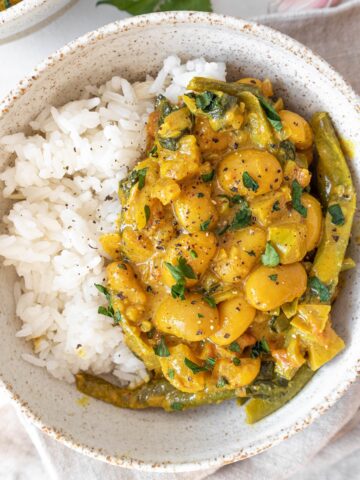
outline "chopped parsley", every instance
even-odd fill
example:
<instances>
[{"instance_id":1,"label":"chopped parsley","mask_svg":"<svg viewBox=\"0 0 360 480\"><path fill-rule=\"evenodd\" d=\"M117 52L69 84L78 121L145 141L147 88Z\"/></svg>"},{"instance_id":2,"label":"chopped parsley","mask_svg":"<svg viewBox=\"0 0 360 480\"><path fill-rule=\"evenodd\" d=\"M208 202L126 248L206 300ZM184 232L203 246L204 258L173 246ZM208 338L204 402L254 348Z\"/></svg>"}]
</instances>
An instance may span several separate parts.
<instances>
[{"instance_id":1,"label":"chopped parsley","mask_svg":"<svg viewBox=\"0 0 360 480\"><path fill-rule=\"evenodd\" d=\"M309 279L308 283L309 289L310 287L311 292L319 298L321 302L326 302L330 301L331 297L331 294L329 288L315 276Z\"/></svg>"},{"instance_id":2,"label":"chopped parsley","mask_svg":"<svg viewBox=\"0 0 360 480\"><path fill-rule=\"evenodd\" d=\"M212 308L216 308L216 303L215 299L211 296L206 295L208 296L203 296L203 300Z\"/></svg>"},{"instance_id":3,"label":"chopped parsley","mask_svg":"<svg viewBox=\"0 0 360 480\"><path fill-rule=\"evenodd\" d=\"M243 196L239 195L229 196L230 195L220 194L222 195L218 195L218 197L227 199L230 205L231 206L245 202L245 200Z\"/></svg>"},{"instance_id":4,"label":"chopped parsley","mask_svg":"<svg viewBox=\"0 0 360 480\"><path fill-rule=\"evenodd\" d=\"M248 206L247 202L245 202L242 208L236 212L234 217L230 224L229 223L228 228L232 231L240 229L245 227L251 224L252 218L251 210Z\"/></svg>"},{"instance_id":5,"label":"chopped parsley","mask_svg":"<svg viewBox=\"0 0 360 480\"><path fill-rule=\"evenodd\" d=\"M189 359L185 357L184 362L187 367L195 374L197 374L201 372L206 372L208 369L193 362Z\"/></svg>"},{"instance_id":6,"label":"chopped parsley","mask_svg":"<svg viewBox=\"0 0 360 480\"><path fill-rule=\"evenodd\" d=\"M294 180L293 180L291 188L292 188L292 207L305 218L307 217L307 209L301 202L301 198L303 190L302 188L296 179Z\"/></svg>"},{"instance_id":7,"label":"chopped parsley","mask_svg":"<svg viewBox=\"0 0 360 480\"><path fill-rule=\"evenodd\" d=\"M176 284L172 286L171 291L173 298L179 298L183 300L185 299L185 292L186 278L191 279L198 279L194 271L190 265L186 261L183 257L179 257L177 266L167 262L165 264L174 279Z\"/></svg>"},{"instance_id":8,"label":"chopped parsley","mask_svg":"<svg viewBox=\"0 0 360 480\"><path fill-rule=\"evenodd\" d=\"M191 93L187 95L195 99L195 103L197 108L202 111L205 115L213 119L218 119L222 118L229 109L237 103L237 98L233 96L226 94L217 95L217 94L209 91L205 91L198 94Z\"/></svg>"},{"instance_id":9,"label":"chopped parsley","mask_svg":"<svg viewBox=\"0 0 360 480\"><path fill-rule=\"evenodd\" d=\"M215 170L212 170L211 172L201 175L201 178L204 183L207 183L213 180L215 175Z\"/></svg>"},{"instance_id":10,"label":"chopped parsley","mask_svg":"<svg viewBox=\"0 0 360 480\"><path fill-rule=\"evenodd\" d=\"M171 138L164 138L158 137L158 140L161 146L166 149L169 150L174 151L178 150L179 147L177 139Z\"/></svg>"},{"instance_id":11,"label":"chopped parsley","mask_svg":"<svg viewBox=\"0 0 360 480\"><path fill-rule=\"evenodd\" d=\"M276 282L278 278L278 275L276 274L272 274L267 277L272 281Z\"/></svg>"},{"instance_id":12,"label":"chopped parsley","mask_svg":"<svg viewBox=\"0 0 360 480\"><path fill-rule=\"evenodd\" d=\"M211 218L207 220L200 225L200 230L203 231L207 231L209 226L211 222Z\"/></svg>"},{"instance_id":13,"label":"chopped parsley","mask_svg":"<svg viewBox=\"0 0 360 480\"><path fill-rule=\"evenodd\" d=\"M271 244L270 242L267 242L266 247L264 254L261 255L261 259L262 263L264 266L273 267L277 266L280 262L280 258L279 255L275 249Z\"/></svg>"},{"instance_id":14,"label":"chopped parsley","mask_svg":"<svg viewBox=\"0 0 360 480\"><path fill-rule=\"evenodd\" d=\"M174 379L175 374L175 370L173 369L169 369L171 370L168 370L167 374L170 379Z\"/></svg>"},{"instance_id":15,"label":"chopped parsley","mask_svg":"<svg viewBox=\"0 0 360 480\"><path fill-rule=\"evenodd\" d=\"M235 366L239 366L241 364L241 360L237 357L233 357L232 361Z\"/></svg>"},{"instance_id":16,"label":"chopped parsley","mask_svg":"<svg viewBox=\"0 0 360 480\"><path fill-rule=\"evenodd\" d=\"M281 148L283 155L284 153L285 160L292 160L294 161L296 157L296 149L294 144L290 141L289 140L285 140L285 141L280 142L280 150Z\"/></svg>"},{"instance_id":17,"label":"chopped parsley","mask_svg":"<svg viewBox=\"0 0 360 480\"><path fill-rule=\"evenodd\" d=\"M335 225L344 225L345 221L345 217L342 210L340 205L338 204L334 204L328 207L328 211L331 217L331 222Z\"/></svg>"},{"instance_id":18,"label":"chopped parsley","mask_svg":"<svg viewBox=\"0 0 360 480\"><path fill-rule=\"evenodd\" d=\"M241 353L241 349L239 344L236 341L232 342L229 346L229 350L233 352L240 353Z\"/></svg>"},{"instance_id":19,"label":"chopped parsley","mask_svg":"<svg viewBox=\"0 0 360 480\"><path fill-rule=\"evenodd\" d=\"M212 370L215 367L216 359L212 357L208 357L210 358L207 358L205 364L206 362L206 366L208 370Z\"/></svg>"},{"instance_id":20,"label":"chopped parsley","mask_svg":"<svg viewBox=\"0 0 360 480\"><path fill-rule=\"evenodd\" d=\"M195 259L196 258L198 258L198 256L195 250L191 250L190 252L190 256Z\"/></svg>"},{"instance_id":21,"label":"chopped parsley","mask_svg":"<svg viewBox=\"0 0 360 480\"><path fill-rule=\"evenodd\" d=\"M266 99L266 98L261 95L257 95L260 103L266 114L268 120L276 131L280 131L283 128L280 116L279 115L275 109Z\"/></svg>"},{"instance_id":22,"label":"chopped parsley","mask_svg":"<svg viewBox=\"0 0 360 480\"><path fill-rule=\"evenodd\" d=\"M256 342L251 351L251 357L254 358L258 358L261 354L266 353L270 353L270 348L268 343L266 339L264 338L261 340Z\"/></svg>"},{"instance_id":23,"label":"chopped parsley","mask_svg":"<svg viewBox=\"0 0 360 480\"><path fill-rule=\"evenodd\" d=\"M204 318L204 315L200 313L197 314L198 318Z\"/></svg>"},{"instance_id":24,"label":"chopped parsley","mask_svg":"<svg viewBox=\"0 0 360 480\"><path fill-rule=\"evenodd\" d=\"M106 298L108 302L108 306L107 307L101 306L98 307L98 313L113 319L114 321L114 325L118 325L121 322L122 318L120 311L117 310L115 311L112 305L112 302L111 295L107 288L102 285L98 284L94 284L98 291L103 294Z\"/></svg>"},{"instance_id":25,"label":"chopped parsley","mask_svg":"<svg viewBox=\"0 0 360 480\"><path fill-rule=\"evenodd\" d=\"M165 339L163 336L160 338L160 342L154 347L154 354L160 357L169 357L170 355L170 353L166 344Z\"/></svg>"},{"instance_id":26,"label":"chopped parsley","mask_svg":"<svg viewBox=\"0 0 360 480\"><path fill-rule=\"evenodd\" d=\"M145 185L145 181L148 168L145 168L137 170L138 176L138 189L141 190Z\"/></svg>"},{"instance_id":27,"label":"chopped parsley","mask_svg":"<svg viewBox=\"0 0 360 480\"><path fill-rule=\"evenodd\" d=\"M247 171L246 170L243 174L242 178L243 184L246 188L255 192L258 190L259 186L259 185L257 181L253 179Z\"/></svg>"}]
</instances>

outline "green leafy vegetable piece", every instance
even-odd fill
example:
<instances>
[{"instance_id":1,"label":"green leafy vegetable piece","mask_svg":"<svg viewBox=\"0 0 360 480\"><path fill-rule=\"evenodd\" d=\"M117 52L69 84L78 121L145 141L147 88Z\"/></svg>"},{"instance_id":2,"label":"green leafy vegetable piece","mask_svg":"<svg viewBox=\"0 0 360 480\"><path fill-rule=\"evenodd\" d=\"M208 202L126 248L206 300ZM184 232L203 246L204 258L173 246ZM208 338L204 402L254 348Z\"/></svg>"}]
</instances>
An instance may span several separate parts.
<instances>
[{"instance_id":1,"label":"green leafy vegetable piece","mask_svg":"<svg viewBox=\"0 0 360 480\"><path fill-rule=\"evenodd\" d=\"M266 353L266 354L270 353L270 348L266 339L264 338L261 340L256 342L251 351L251 357L254 358L258 358L262 353Z\"/></svg>"},{"instance_id":2,"label":"green leafy vegetable piece","mask_svg":"<svg viewBox=\"0 0 360 480\"><path fill-rule=\"evenodd\" d=\"M212 370L214 368L216 361L216 359L212 357L208 357L210 358L207 358L205 364L206 362L206 366L207 370Z\"/></svg>"},{"instance_id":3,"label":"green leafy vegetable piece","mask_svg":"<svg viewBox=\"0 0 360 480\"><path fill-rule=\"evenodd\" d=\"M236 212L234 217L232 221L229 226L228 226L231 231L237 230L245 227L251 224L252 218L251 210L250 209L247 203L248 202L245 202L241 209L240 209Z\"/></svg>"},{"instance_id":4,"label":"green leafy vegetable piece","mask_svg":"<svg viewBox=\"0 0 360 480\"><path fill-rule=\"evenodd\" d=\"M248 172L244 172L242 177L243 183L246 188L255 192L258 190L259 186L258 182L251 177Z\"/></svg>"},{"instance_id":5,"label":"green leafy vegetable piece","mask_svg":"<svg viewBox=\"0 0 360 480\"><path fill-rule=\"evenodd\" d=\"M107 308L103 306L99 306L98 309L98 313L102 315L107 316L111 318L113 317L113 313Z\"/></svg>"},{"instance_id":6,"label":"green leafy vegetable piece","mask_svg":"<svg viewBox=\"0 0 360 480\"><path fill-rule=\"evenodd\" d=\"M207 371L207 368L199 365L191 361L190 359L186 358L184 360L185 365L195 374Z\"/></svg>"},{"instance_id":7,"label":"green leafy vegetable piece","mask_svg":"<svg viewBox=\"0 0 360 480\"><path fill-rule=\"evenodd\" d=\"M329 288L322 282L316 277L314 276L310 278L308 282L311 292L319 298L321 302L327 302L329 301L331 297L331 293Z\"/></svg>"},{"instance_id":8,"label":"green leafy vegetable piece","mask_svg":"<svg viewBox=\"0 0 360 480\"><path fill-rule=\"evenodd\" d=\"M160 342L154 347L154 351L157 356L162 357L169 357L170 355L170 353L166 344L165 339L163 336L160 338Z\"/></svg>"},{"instance_id":9,"label":"green leafy vegetable piece","mask_svg":"<svg viewBox=\"0 0 360 480\"><path fill-rule=\"evenodd\" d=\"M195 250L191 250L190 252L190 256L195 259L195 258L199 257L198 256Z\"/></svg>"},{"instance_id":10,"label":"green leafy vegetable piece","mask_svg":"<svg viewBox=\"0 0 360 480\"><path fill-rule=\"evenodd\" d=\"M275 282L277 281L278 275L276 274L271 274L270 276L269 274L269 279Z\"/></svg>"},{"instance_id":11,"label":"green leafy vegetable piece","mask_svg":"<svg viewBox=\"0 0 360 480\"><path fill-rule=\"evenodd\" d=\"M273 267L277 266L280 262L280 258L277 252L270 242L267 242L266 247L264 254L262 254L261 258L262 264L266 266Z\"/></svg>"},{"instance_id":12,"label":"green leafy vegetable piece","mask_svg":"<svg viewBox=\"0 0 360 480\"><path fill-rule=\"evenodd\" d=\"M190 265L186 261L183 257L179 257L177 266L171 264L167 262L165 264L172 276L176 282L176 284L172 286L171 291L173 298L179 298L184 299L186 280L186 278L192 279L196 279L197 277L194 271Z\"/></svg>"},{"instance_id":13,"label":"green leafy vegetable piece","mask_svg":"<svg viewBox=\"0 0 360 480\"><path fill-rule=\"evenodd\" d=\"M232 342L229 346L229 350L233 352L240 353L241 353L241 349L239 344L236 341Z\"/></svg>"},{"instance_id":14,"label":"green leafy vegetable piece","mask_svg":"<svg viewBox=\"0 0 360 480\"><path fill-rule=\"evenodd\" d=\"M210 12L212 11L211 2L210 0L98 0L97 5L106 4L112 5L133 15L139 15L159 11L187 10L192 11L205 11Z\"/></svg>"},{"instance_id":15,"label":"green leafy vegetable piece","mask_svg":"<svg viewBox=\"0 0 360 480\"><path fill-rule=\"evenodd\" d=\"M200 230L203 231L207 231L209 226L211 222L211 218L207 220L200 225Z\"/></svg>"},{"instance_id":16,"label":"green leafy vegetable piece","mask_svg":"<svg viewBox=\"0 0 360 480\"><path fill-rule=\"evenodd\" d=\"M262 95L259 95L258 98L261 105L264 110L269 121L273 127L276 131L280 131L283 128L280 116L279 115L272 105Z\"/></svg>"},{"instance_id":17,"label":"green leafy vegetable piece","mask_svg":"<svg viewBox=\"0 0 360 480\"><path fill-rule=\"evenodd\" d=\"M170 369L169 371L168 369L168 376L170 379L174 379L175 374L175 370L174 369Z\"/></svg>"},{"instance_id":18,"label":"green leafy vegetable piece","mask_svg":"<svg viewBox=\"0 0 360 480\"><path fill-rule=\"evenodd\" d=\"M229 109L237 103L237 98L233 96L225 94L219 95L213 92L209 91L205 91L198 94L191 93L186 95L196 99L195 100L196 107L209 117L214 119L218 119L222 118Z\"/></svg>"},{"instance_id":19,"label":"green leafy vegetable piece","mask_svg":"<svg viewBox=\"0 0 360 480\"><path fill-rule=\"evenodd\" d=\"M203 299L211 308L216 308L216 303L215 299L211 296L207 295L208 296L204 296Z\"/></svg>"},{"instance_id":20,"label":"green leafy vegetable piece","mask_svg":"<svg viewBox=\"0 0 360 480\"><path fill-rule=\"evenodd\" d=\"M166 149L169 150L174 151L178 150L179 146L176 138L165 138L159 137L158 140L161 146Z\"/></svg>"},{"instance_id":21,"label":"green leafy vegetable piece","mask_svg":"<svg viewBox=\"0 0 360 480\"><path fill-rule=\"evenodd\" d=\"M280 142L280 149L283 151L280 153L283 153L285 160L292 160L294 161L296 157L296 150L295 146L291 141L287 140Z\"/></svg>"},{"instance_id":22,"label":"green leafy vegetable piece","mask_svg":"<svg viewBox=\"0 0 360 480\"><path fill-rule=\"evenodd\" d=\"M137 170L138 176L138 189L141 190L145 185L145 180L148 168L144 168L143 169Z\"/></svg>"},{"instance_id":23,"label":"green leafy vegetable piece","mask_svg":"<svg viewBox=\"0 0 360 480\"><path fill-rule=\"evenodd\" d=\"M331 222L335 225L344 225L345 223L345 217L342 210L340 205L338 204L334 204L328 207L328 211L331 216Z\"/></svg>"},{"instance_id":24,"label":"green leafy vegetable piece","mask_svg":"<svg viewBox=\"0 0 360 480\"><path fill-rule=\"evenodd\" d=\"M212 170L211 172L201 175L201 178L203 182L207 183L213 180L215 175L215 170Z\"/></svg>"},{"instance_id":25,"label":"green leafy vegetable piece","mask_svg":"<svg viewBox=\"0 0 360 480\"><path fill-rule=\"evenodd\" d=\"M114 313L114 317L113 315L114 320L114 324L117 325L121 323L122 319L121 312L118 310L117 309Z\"/></svg>"},{"instance_id":26,"label":"green leafy vegetable piece","mask_svg":"<svg viewBox=\"0 0 360 480\"><path fill-rule=\"evenodd\" d=\"M292 185L292 207L297 211L305 218L307 217L307 209L301 202L301 197L303 190L297 180L293 180Z\"/></svg>"},{"instance_id":27,"label":"green leafy vegetable piece","mask_svg":"<svg viewBox=\"0 0 360 480\"><path fill-rule=\"evenodd\" d=\"M241 360L237 357L233 357L232 361L235 366L239 366L241 364Z\"/></svg>"}]
</instances>

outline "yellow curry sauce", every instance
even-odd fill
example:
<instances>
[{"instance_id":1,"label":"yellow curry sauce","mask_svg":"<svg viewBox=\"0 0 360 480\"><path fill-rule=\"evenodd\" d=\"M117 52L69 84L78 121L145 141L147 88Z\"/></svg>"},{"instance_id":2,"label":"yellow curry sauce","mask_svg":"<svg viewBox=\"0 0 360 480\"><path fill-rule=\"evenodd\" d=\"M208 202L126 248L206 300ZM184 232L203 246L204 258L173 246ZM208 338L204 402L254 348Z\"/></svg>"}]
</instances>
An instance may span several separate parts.
<instances>
[{"instance_id":1,"label":"yellow curry sauce","mask_svg":"<svg viewBox=\"0 0 360 480\"><path fill-rule=\"evenodd\" d=\"M103 249L113 260L107 267L107 287L97 286L108 298L109 307L100 307L100 312L112 317L123 331L127 345L145 364L152 380L134 390L116 387L85 373L77 375L77 386L81 391L119 406L132 408L159 407L176 410L237 397L252 398L247 404L248 421L256 421L282 405L299 391L315 371L344 348L344 343L331 326L330 311L349 238L355 204L355 196L349 172L336 135L326 113L315 114L311 125L296 113L285 109L282 99L274 98L271 82L247 78L233 84L195 77L189 85L189 91L174 105L160 95L148 122L148 154L118 186L122 210L115 232L101 236ZM312 175L317 184L318 199L311 186ZM317 159L315 169L313 159L315 150Z\"/></svg>"}]
</instances>

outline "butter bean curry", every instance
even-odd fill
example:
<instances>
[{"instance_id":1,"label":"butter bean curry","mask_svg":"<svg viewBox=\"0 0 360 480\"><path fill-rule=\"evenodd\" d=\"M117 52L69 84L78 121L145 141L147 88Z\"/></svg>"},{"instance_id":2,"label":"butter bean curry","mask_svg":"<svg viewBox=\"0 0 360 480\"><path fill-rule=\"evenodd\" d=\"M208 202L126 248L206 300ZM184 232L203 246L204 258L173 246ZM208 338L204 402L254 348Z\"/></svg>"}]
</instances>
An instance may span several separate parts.
<instances>
[{"instance_id":1,"label":"butter bean curry","mask_svg":"<svg viewBox=\"0 0 360 480\"><path fill-rule=\"evenodd\" d=\"M149 381L133 389L120 387L86 373L76 375L78 390L123 408L160 407L170 412L236 398L245 405L247 419L251 424L276 410L298 393L315 372L344 348L344 343L332 327L331 304L337 295L339 274L351 261L345 258L355 207L355 194L349 170L337 136L327 113L315 113L310 124L302 116L285 108L283 100L274 96L271 81L247 78L231 83L195 77L177 104L171 104L163 95L157 98L154 112L150 114L147 127L147 154L119 185L119 197L122 208L116 231L100 237L103 249L112 260L107 267L107 286L96 285L109 302L98 311L113 318L115 328L122 328L127 345L144 363L149 373Z\"/></svg>"}]
</instances>

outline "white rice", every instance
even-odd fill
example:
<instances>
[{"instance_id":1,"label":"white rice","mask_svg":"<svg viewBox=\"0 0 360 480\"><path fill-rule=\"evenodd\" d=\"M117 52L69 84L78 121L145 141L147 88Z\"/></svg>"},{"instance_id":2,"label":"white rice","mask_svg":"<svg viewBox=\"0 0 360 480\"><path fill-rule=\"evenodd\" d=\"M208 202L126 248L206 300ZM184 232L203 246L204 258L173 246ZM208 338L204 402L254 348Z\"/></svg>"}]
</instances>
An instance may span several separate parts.
<instances>
[{"instance_id":1,"label":"white rice","mask_svg":"<svg viewBox=\"0 0 360 480\"><path fill-rule=\"evenodd\" d=\"M57 378L73 382L73 375L82 369L96 374L113 373L120 381L134 386L148 377L143 364L124 345L121 328L113 328L111 319L97 313L98 307L105 301L93 283L105 283L104 266L106 261L98 241L99 234L112 231L120 208L116 195L118 182L144 153L146 119L152 110L155 96L161 92L175 102L193 76L205 76L225 80L226 68L224 63L208 63L203 59L192 60L182 65L178 57L172 56L165 60L164 65L157 78L132 84L117 76L100 87L89 86L80 100L69 103L60 108L48 107L30 124L34 133L30 137L20 133L0 138L0 146L13 155L14 161L0 174L0 178L4 183L3 196L18 200L4 219L8 233L0 236L0 253L4 258L4 265L14 266L20 279L13 290L17 306L16 312L23 324L16 336L34 341L34 354L23 353L23 359L39 367L44 367Z\"/></svg>"}]
</instances>

